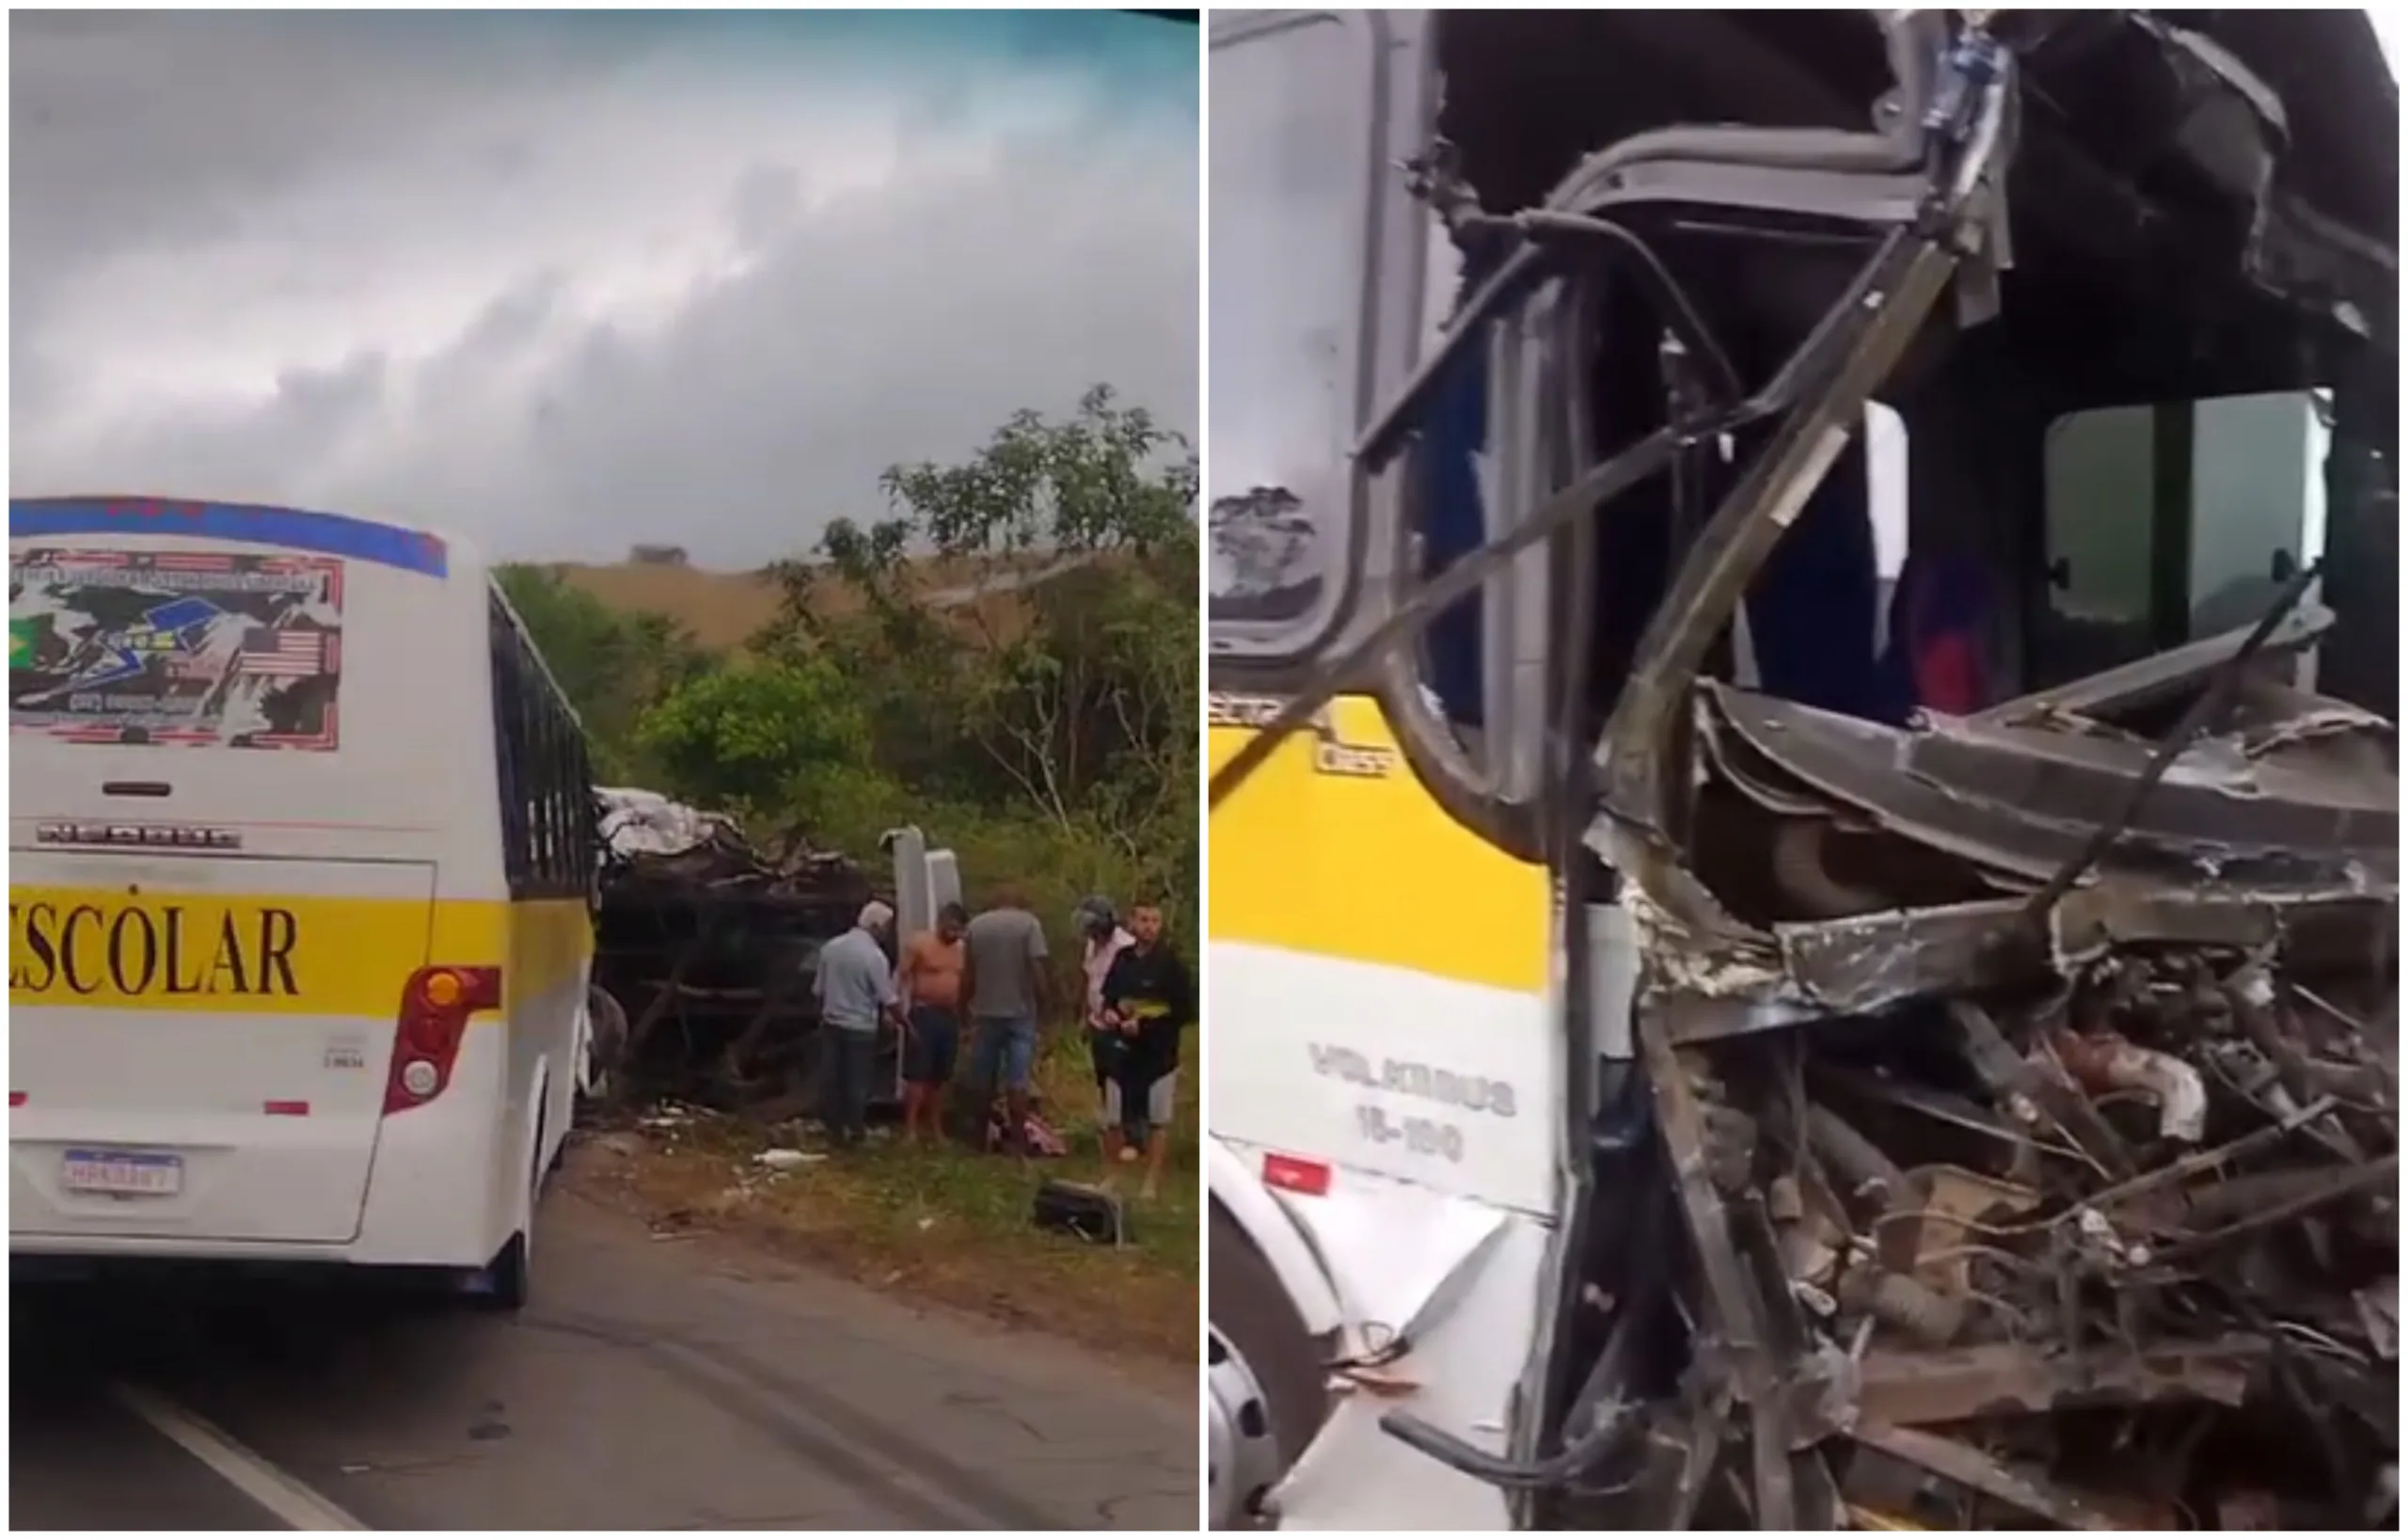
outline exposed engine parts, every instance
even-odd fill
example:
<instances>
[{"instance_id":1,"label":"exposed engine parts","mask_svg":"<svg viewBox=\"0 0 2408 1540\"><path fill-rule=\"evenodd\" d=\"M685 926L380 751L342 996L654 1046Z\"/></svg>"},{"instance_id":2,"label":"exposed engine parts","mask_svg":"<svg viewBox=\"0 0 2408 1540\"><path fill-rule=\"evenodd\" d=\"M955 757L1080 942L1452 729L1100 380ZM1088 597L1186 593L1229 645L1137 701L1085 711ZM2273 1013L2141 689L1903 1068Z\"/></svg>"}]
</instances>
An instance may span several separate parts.
<instances>
[{"instance_id":1,"label":"exposed engine parts","mask_svg":"<svg viewBox=\"0 0 2408 1540\"><path fill-rule=\"evenodd\" d=\"M2019 1527L2036 1517L2080 1527L2226 1527L2231 1514L2266 1507L2292 1525L2353 1528L2385 1523L2396 1501L2398 1230L2394 980L2373 946L2359 969L2311 973L2270 952L2170 940L2115 947L2062 986L2004 998L1935 1000L1798 1027L1679 1048L1676 1007L1642 1025L1706 1288L1700 1363L1726 1362L1737 1382L1779 1389L1766 1405L1698 1375L1686 1418L1729 1420L1726 1437L1777 1439L1785 1457L1771 1468L1801 1524L1859 1510L1934 1528ZM1693 1508L1735 1500L1745 1482L1692 1497Z\"/></svg>"},{"instance_id":2,"label":"exposed engine parts","mask_svg":"<svg viewBox=\"0 0 2408 1540\"><path fill-rule=\"evenodd\" d=\"M1972 717L1887 728L1700 681L1692 699L1704 774L1693 790L1719 834L1626 898L1649 938L1638 1040L1696 1269L1678 1307L1697 1334L1678 1390L1650 1412L1631 1482L1653 1486L1670 1523L1721 1527L2389 1527L2398 1500L2397 740L2388 722L2284 683L2279 659L2252 672L2233 638L2128 678L2094 680ZM2135 723L2236 681L2236 723L2157 751ZM2048 903L2050 877L2119 813L2131 826L2102 847L2095 876ZM2156 796L2128 789L2162 760Z\"/></svg>"}]
</instances>

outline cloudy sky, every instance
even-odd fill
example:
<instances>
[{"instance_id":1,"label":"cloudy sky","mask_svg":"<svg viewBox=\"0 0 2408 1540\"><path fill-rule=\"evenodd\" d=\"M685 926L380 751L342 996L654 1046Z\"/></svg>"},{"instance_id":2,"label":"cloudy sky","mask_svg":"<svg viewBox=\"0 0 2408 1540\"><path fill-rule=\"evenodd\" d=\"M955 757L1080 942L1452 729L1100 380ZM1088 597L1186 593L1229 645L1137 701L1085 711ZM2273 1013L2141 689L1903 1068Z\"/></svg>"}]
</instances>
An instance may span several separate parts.
<instances>
[{"instance_id":1,"label":"cloudy sky","mask_svg":"<svg viewBox=\"0 0 2408 1540\"><path fill-rule=\"evenodd\" d=\"M277 500L434 523L515 556L616 558L634 541L682 542L704 565L746 565L806 548L830 516L877 512L876 476L893 461L964 455L1017 406L1067 411L1086 384L1106 380L1183 430L1197 424L1197 29L1119 14L632 16L52 13L11 17L11 491L122 491Z\"/></svg>"}]
</instances>

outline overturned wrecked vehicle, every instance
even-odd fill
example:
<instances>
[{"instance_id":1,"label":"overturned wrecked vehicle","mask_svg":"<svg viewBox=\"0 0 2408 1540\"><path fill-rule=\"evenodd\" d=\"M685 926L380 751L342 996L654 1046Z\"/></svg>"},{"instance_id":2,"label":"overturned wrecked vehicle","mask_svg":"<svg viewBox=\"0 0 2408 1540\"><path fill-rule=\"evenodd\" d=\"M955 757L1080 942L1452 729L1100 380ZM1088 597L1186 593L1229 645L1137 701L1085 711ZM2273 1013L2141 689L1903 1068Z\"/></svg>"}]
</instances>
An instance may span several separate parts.
<instances>
[{"instance_id":1,"label":"overturned wrecked vehicle","mask_svg":"<svg viewBox=\"0 0 2408 1540\"><path fill-rule=\"evenodd\" d=\"M1404 756L1465 821L1510 829L1561 885L1563 1201L1505 1453L1406 1405L1380 1423L1430 1460L1509 1492L1515 1523L1560 1528L2392 1528L2397 1518L2396 92L2363 13L2003 12L1436 16L1420 35L1444 104L1411 172L1464 267L1453 320L1363 435L1356 463L1422 560L1251 741L1213 774L1216 805L1335 695L1383 676ZM1494 625L1480 730L1404 644L1469 599L1532 623ZM1430 487L1466 370L1485 399L1486 512L1468 539ZM1846 452L1877 402L1906 437L1904 564L1877 560L1872 469Z\"/></svg>"},{"instance_id":2,"label":"overturned wrecked vehicle","mask_svg":"<svg viewBox=\"0 0 2408 1540\"><path fill-rule=\"evenodd\" d=\"M960 896L952 852L930 848L917 828L892 830L883 840L892 863L891 884L878 884L854 862L790 834L758 847L737 820L636 788L597 788L596 801L604 865L599 875L595 964L585 1090L595 1103L630 1103L670 1097L776 1121L812 1106L819 1025L814 981L818 949L852 926L863 903L876 896L893 903L904 932L928 928L938 906ZM880 1032L877 1103L899 1100L901 1056L891 1028Z\"/></svg>"}]
</instances>

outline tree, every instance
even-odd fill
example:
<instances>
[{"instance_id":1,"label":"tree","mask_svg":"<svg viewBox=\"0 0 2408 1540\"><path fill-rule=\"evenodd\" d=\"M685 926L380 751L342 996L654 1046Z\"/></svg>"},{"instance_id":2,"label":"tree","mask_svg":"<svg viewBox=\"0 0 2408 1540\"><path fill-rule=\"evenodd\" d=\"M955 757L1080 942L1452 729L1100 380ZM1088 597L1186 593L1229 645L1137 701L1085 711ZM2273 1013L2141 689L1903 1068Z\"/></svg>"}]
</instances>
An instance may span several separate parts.
<instances>
[{"instance_id":1,"label":"tree","mask_svg":"<svg viewBox=\"0 0 2408 1540\"><path fill-rule=\"evenodd\" d=\"M543 566L509 565L498 569L497 579L548 668L582 721L598 773L615 781L648 779L635 738L644 712L713 665L713 658L670 617L651 612L622 613Z\"/></svg>"},{"instance_id":2,"label":"tree","mask_svg":"<svg viewBox=\"0 0 2408 1540\"><path fill-rule=\"evenodd\" d=\"M1192 870L1197 738L1196 462L1185 438L1097 387L1066 422L1022 410L964 463L895 467L881 480L891 512L866 527L842 518L828 529L816 564L786 563L775 571L784 594L778 621L754 643L766 656L824 658L863 687L877 759L908 781L990 809L1033 814L1063 831L1101 834L1163 886Z\"/></svg>"},{"instance_id":3,"label":"tree","mask_svg":"<svg viewBox=\"0 0 2408 1540\"><path fill-rule=\"evenodd\" d=\"M974 881L1009 873L1051 913L1065 915L1080 893L1190 895L1201 881L1196 807L1200 723L1195 459L1184 438L1098 388L1066 421L1022 411L961 462L896 467L884 477L885 517L832 523L814 555L771 569L782 591L779 615L732 659L706 651L667 616L616 611L545 567L504 568L502 585L585 723L600 775L743 816L764 835L797 828L815 844L875 861L877 834L898 822L918 821L958 849Z\"/></svg>"},{"instance_id":4,"label":"tree","mask_svg":"<svg viewBox=\"0 0 2408 1540\"><path fill-rule=\"evenodd\" d=\"M689 679L643 716L639 743L659 764L679 795L709 806L809 823L832 802L851 793L848 783L868 772L868 735L856 691L833 666L824 659L800 659L776 661L747 661Z\"/></svg>"}]
</instances>

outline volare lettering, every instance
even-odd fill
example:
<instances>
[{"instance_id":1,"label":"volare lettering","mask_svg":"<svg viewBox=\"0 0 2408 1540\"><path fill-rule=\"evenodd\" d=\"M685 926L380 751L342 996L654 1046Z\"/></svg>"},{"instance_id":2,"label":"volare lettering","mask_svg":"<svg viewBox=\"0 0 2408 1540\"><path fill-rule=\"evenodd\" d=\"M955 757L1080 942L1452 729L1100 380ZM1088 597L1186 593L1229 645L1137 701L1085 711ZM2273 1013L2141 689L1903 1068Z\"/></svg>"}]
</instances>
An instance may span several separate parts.
<instances>
[{"instance_id":1,"label":"volare lettering","mask_svg":"<svg viewBox=\"0 0 2408 1540\"><path fill-rule=\"evenodd\" d=\"M181 825L134 825L78 822L59 822L38 825L36 834L38 843L48 845L79 845L190 849L233 849L241 848L242 837L238 830Z\"/></svg>"},{"instance_id":2,"label":"volare lettering","mask_svg":"<svg viewBox=\"0 0 2408 1540\"><path fill-rule=\"evenodd\" d=\"M1517 1098L1511 1083L1480 1075L1465 1074L1410 1060L1386 1059L1375 1066L1368 1056L1349 1047L1320 1044L1307 1044L1314 1073L1373 1089L1508 1119L1517 1117Z\"/></svg>"},{"instance_id":3,"label":"volare lettering","mask_svg":"<svg viewBox=\"0 0 2408 1540\"><path fill-rule=\"evenodd\" d=\"M107 992L119 996L296 996L302 992L298 976L299 925L293 911L271 905L248 912L197 913L180 904L108 911L90 904L12 903L9 986L13 993L87 997Z\"/></svg>"}]
</instances>

